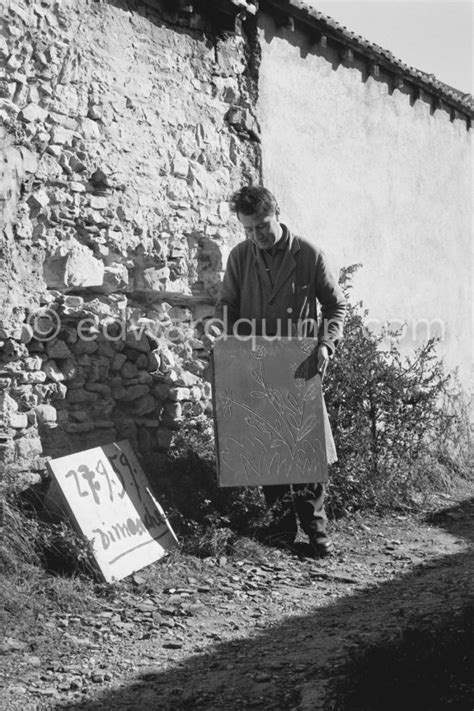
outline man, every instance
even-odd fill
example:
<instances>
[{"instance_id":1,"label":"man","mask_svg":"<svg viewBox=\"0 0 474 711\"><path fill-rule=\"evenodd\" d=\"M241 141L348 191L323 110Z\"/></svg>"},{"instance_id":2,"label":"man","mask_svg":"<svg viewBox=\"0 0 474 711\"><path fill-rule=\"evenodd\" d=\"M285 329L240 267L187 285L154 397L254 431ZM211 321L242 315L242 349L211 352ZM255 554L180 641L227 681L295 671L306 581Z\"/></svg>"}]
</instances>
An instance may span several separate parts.
<instances>
[{"instance_id":1,"label":"man","mask_svg":"<svg viewBox=\"0 0 474 711\"><path fill-rule=\"evenodd\" d=\"M231 197L231 210L235 213L245 232L246 240L235 246L230 253L214 316L225 323L228 333L232 333L234 324L241 318L250 321L237 324L238 332L247 335L252 322L255 327L255 335L288 335L288 327L299 335L318 336L317 367L321 378L341 336L345 307L345 300L335 278L331 273L323 253L292 233L278 220L279 210L274 196L264 187L242 187ZM264 497L275 514L276 525L274 530L284 542L292 544L297 530L295 511L316 555L324 556L332 553L332 543L326 533L327 520L324 508L324 484L292 485L294 508L291 504L291 490L289 485L263 486ZM326 432L329 441L328 462L335 461L335 451L328 422ZM317 300L321 305L321 323L317 328ZM305 325L306 333L301 333L301 324Z\"/></svg>"}]
</instances>

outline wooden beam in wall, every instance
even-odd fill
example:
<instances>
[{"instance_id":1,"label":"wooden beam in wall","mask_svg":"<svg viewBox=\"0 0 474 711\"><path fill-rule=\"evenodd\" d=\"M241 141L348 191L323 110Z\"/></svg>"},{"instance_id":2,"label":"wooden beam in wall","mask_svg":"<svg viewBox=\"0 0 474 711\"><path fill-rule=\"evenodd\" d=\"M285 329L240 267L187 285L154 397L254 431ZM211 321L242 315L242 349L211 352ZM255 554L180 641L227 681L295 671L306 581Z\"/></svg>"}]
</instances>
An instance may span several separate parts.
<instances>
[{"instance_id":1,"label":"wooden beam in wall","mask_svg":"<svg viewBox=\"0 0 474 711\"><path fill-rule=\"evenodd\" d=\"M338 55L341 61L349 63L352 63L354 60L354 54L352 49L348 47L342 46L341 45L338 49Z\"/></svg>"},{"instance_id":2,"label":"wooden beam in wall","mask_svg":"<svg viewBox=\"0 0 474 711\"><path fill-rule=\"evenodd\" d=\"M393 79L393 84L394 88L401 90L405 85L404 79L400 76L399 75L395 75Z\"/></svg>"},{"instance_id":3,"label":"wooden beam in wall","mask_svg":"<svg viewBox=\"0 0 474 711\"><path fill-rule=\"evenodd\" d=\"M375 78L379 78L380 76L380 66L376 63L371 63L368 68L369 74Z\"/></svg>"}]
</instances>

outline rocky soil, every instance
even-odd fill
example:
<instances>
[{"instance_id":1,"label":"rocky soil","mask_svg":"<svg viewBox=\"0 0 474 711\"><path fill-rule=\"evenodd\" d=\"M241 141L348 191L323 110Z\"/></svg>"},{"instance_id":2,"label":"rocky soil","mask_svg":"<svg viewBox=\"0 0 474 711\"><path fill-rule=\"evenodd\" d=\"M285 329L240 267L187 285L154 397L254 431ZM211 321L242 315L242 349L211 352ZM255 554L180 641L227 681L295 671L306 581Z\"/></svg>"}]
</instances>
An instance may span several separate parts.
<instances>
[{"instance_id":1,"label":"rocky soil","mask_svg":"<svg viewBox=\"0 0 474 711\"><path fill-rule=\"evenodd\" d=\"M233 709L254 708L271 709L326 710L347 708L339 690L348 672L347 660L361 655L368 649L400 639L402 632L423 622L435 628L447 615L468 606L473 576L473 502L465 492L462 499L448 496L438 499L437 512L428 515L354 516L331 526L338 552L334 558L316 561L306 556L303 542L298 553L286 552L243 541L233 555L201 560L179 554L95 595L87 605L76 610L59 598L51 608L9 618L2 648L4 676L2 708L14 711L53 709ZM453 698L458 699L449 708L471 709L467 687L460 696L453 678ZM429 708L413 699L413 708Z\"/></svg>"}]
</instances>

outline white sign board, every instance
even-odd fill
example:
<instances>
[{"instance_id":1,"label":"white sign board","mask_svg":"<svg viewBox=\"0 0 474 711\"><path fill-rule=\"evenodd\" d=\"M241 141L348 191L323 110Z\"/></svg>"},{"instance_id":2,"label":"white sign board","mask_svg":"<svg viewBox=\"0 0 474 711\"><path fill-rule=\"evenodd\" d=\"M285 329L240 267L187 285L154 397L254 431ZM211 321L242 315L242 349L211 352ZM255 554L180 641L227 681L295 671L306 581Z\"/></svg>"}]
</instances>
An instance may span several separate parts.
<instances>
[{"instance_id":1,"label":"white sign board","mask_svg":"<svg viewBox=\"0 0 474 711\"><path fill-rule=\"evenodd\" d=\"M177 540L163 510L151 493L146 477L128 441L124 440L49 461L48 467L66 502L76 525L83 535L91 541L96 561L106 581L111 582L122 578L161 558L167 551L176 546Z\"/></svg>"}]
</instances>

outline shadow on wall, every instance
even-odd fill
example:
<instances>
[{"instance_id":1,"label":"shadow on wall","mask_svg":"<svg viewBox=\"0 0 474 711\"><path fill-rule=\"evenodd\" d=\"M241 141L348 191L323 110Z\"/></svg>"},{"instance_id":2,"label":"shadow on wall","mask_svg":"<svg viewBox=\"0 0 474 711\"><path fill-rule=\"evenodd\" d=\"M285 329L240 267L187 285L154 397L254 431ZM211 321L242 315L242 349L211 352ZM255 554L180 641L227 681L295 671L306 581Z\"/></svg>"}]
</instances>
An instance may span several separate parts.
<instances>
[{"instance_id":1,"label":"shadow on wall","mask_svg":"<svg viewBox=\"0 0 474 711\"><path fill-rule=\"evenodd\" d=\"M356 57L348 47L341 46L337 47L327 39L323 32L316 31L312 37L306 30L296 31L293 25L278 27L273 18L265 16L261 21L265 41L269 44L277 37L285 40L292 46L298 49L300 57L304 59L309 55L321 58L330 64L333 71L337 71L340 67L357 69L360 73L362 82L366 83L370 77L375 81L386 85L388 95L392 95L395 89L407 95L412 106L418 100L425 101L430 107L430 112L434 113L435 104L428 96L424 96L417 90L404 82L396 75L385 72L376 62L372 62L369 58L363 59Z\"/></svg>"},{"instance_id":2,"label":"shadow on wall","mask_svg":"<svg viewBox=\"0 0 474 711\"><path fill-rule=\"evenodd\" d=\"M91 711L102 709L200 709L212 710L252 708L273 709L292 708L331 711L397 711L401 708L434 711L449 708L471 711L473 699L471 676L473 645L468 631L472 624L469 590L474 571L473 552L462 552L418 566L405 576L357 592L307 615L287 620L249 639L220 643L209 653L185 659L168 671L145 673L132 684L74 707ZM474 499L441 514L431 521L456 536L472 540L472 519L474 504Z\"/></svg>"}]
</instances>

